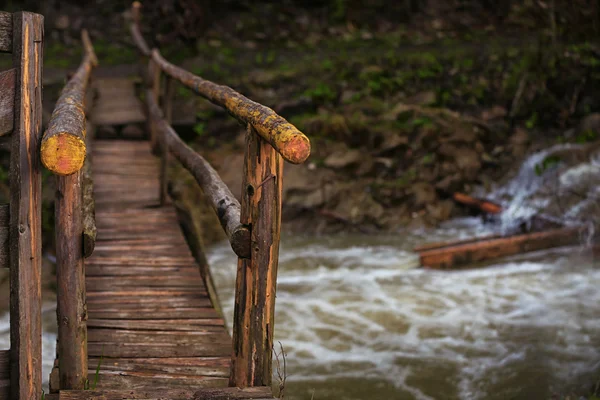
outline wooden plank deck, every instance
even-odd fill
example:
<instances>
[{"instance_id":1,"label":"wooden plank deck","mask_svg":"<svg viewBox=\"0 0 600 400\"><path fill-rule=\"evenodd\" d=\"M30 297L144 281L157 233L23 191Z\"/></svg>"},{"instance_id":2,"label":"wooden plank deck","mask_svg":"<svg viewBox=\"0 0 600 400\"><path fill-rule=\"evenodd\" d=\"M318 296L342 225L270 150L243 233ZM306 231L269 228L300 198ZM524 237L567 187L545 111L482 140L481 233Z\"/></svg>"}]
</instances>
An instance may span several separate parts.
<instances>
[{"instance_id":1,"label":"wooden plank deck","mask_svg":"<svg viewBox=\"0 0 600 400\"><path fill-rule=\"evenodd\" d=\"M88 320L89 379L93 382L96 366L101 365L96 391L70 392L61 391L60 398L98 398L158 398L194 398L229 399L271 397L270 388L236 391L232 389L202 392L203 388L224 388L228 385L232 344L223 320L212 305L196 264L179 226L175 209L170 205L159 207L159 160L152 156L149 142L113 140L98 140L93 143L92 167L96 205L97 241L94 253L86 262L86 281Z\"/></svg>"}]
</instances>

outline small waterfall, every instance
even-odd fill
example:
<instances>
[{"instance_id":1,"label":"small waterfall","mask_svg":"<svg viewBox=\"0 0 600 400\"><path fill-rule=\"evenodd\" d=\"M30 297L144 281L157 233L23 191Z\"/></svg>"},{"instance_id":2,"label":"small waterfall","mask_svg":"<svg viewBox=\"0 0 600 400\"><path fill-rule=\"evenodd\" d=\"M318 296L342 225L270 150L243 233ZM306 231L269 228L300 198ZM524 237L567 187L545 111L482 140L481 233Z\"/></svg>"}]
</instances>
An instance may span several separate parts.
<instances>
[{"instance_id":1,"label":"small waterfall","mask_svg":"<svg viewBox=\"0 0 600 400\"><path fill-rule=\"evenodd\" d=\"M559 144L539 152L534 153L525 160L516 176L506 184L494 190L485 197L502 205L505 210L500 217L500 229L503 234L515 233L524 224L529 225L534 216L540 217L547 221L568 226L587 226L589 232L593 232L595 223L594 215L600 215L600 155L594 153L587 159L575 164L562 161L561 156L566 154L570 151L581 152L586 145L574 144ZM555 163L551 163L544 168L545 161L555 156Z\"/></svg>"}]
</instances>

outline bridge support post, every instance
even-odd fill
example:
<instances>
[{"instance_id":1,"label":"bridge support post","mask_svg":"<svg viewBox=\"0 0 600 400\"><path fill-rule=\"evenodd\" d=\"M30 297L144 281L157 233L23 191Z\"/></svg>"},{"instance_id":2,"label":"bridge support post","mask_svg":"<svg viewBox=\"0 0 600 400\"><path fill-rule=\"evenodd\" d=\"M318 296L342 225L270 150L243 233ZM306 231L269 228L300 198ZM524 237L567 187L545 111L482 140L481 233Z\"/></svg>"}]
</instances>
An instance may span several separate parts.
<instances>
[{"instance_id":1,"label":"bridge support post","mask_svg":"<svg viewBox=\"0 0 600 400\"><path fill-rule=\"evenodd\" d=\"M56 214L56 231L57 285L58 353L59 384L61 389L85 390L88 375L86 294L83 249L82 198L82 186L81 176L83 172L79 171L71 175L57 177L57 193L55 202Z\"/></svg>"},{"instance_id":2,"label":"bridge support post","mask_svg":"<svg viewBox=\"0 0 600 400\"><path fill-rule=\"evenodd\" d=\"M258 135L252 126L248 124L243 180L241 222L251 227L251 258L238 260L233 328L233 348L230 386L244 387L253 386L270 386L272 379L272 361L274 316L281 217L283 158L269 143Z\"/></svg>"}]
</instances>

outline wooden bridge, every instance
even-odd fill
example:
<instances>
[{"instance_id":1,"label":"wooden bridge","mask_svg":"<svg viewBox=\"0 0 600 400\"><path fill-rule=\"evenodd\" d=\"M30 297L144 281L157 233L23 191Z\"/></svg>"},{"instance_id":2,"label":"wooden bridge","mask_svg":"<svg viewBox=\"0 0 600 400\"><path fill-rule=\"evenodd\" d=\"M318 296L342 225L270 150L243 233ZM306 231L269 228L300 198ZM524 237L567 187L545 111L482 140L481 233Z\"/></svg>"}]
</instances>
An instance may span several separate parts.
<instances>
[{"instance_id":1,"label":"wooden bridge","mask_svg":"<svg viewBox=\"0 0 600 400\"><path fill-rule=\"evenodd\" d=\"M0 136L8 136L11 143L10 178L11 204L0 206L0 267L10 267L11 348L0 352L0 399L264 399L271 398L274 311L280 229L283 162L301 163L310 155L309 139L276 113L227 87L204 80L166 61L158 50L149 48L140 31L140 3L134 3L131 32L142 58L144 91L136 97L133 85L102 81L95 102L88 86L97 61L90 38L83 31L84 59L64 88L43 136L41 119L43 17L30 13L0 13L0 51L13 54L14 68L0 74ZM167 192L169 158L177 160L193 175L214 209L238 259L232 338L226 328L209 271L196 249L188 245ZM173 90L179 83L227 110L247 130L241 205L208 162L183 142L170 125ZM55 221L56 229L58 342L56 363L50 377L50 394L42 393L41 301L41 163L56 175ZM145 122L147 140L94 139L95 124L124 124L132 122Z\"/></svg>"}]
</instances>

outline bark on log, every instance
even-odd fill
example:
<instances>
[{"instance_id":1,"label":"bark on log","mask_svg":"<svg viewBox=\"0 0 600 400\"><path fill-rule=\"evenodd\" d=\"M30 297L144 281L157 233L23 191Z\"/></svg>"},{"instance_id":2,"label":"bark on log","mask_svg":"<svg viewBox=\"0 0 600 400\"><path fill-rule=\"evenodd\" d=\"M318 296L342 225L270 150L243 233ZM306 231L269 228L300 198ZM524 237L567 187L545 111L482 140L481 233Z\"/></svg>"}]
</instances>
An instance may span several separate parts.
<instances>
[{"instance_id":1,"label":"bark on log","mask_svg":"<svg viewBox=\"0 0 600 400\"><path fill-rule=\"evenodd\" d=\"M490 214L498 214L503 211L501 206L494 203L490 201L483 199L478 199L462 193L457 192L453 194L453 199L457 202L464 205L474 208L478 209L483 212Z\"/></svg>"},{"instance_id":2,"label":"bark on log","mask_svg":"<svg viewBox=\"0 0 600 400\"><path fill-rule=\"evenodd\" d=\"M251 124L259 135L269 143L282 155L284 159L292 163L297 164L304 162L310 154L310 140L293 125L277 114L272 109L255 102L226 86L219 85L201 78L189 72L170 63L163 58L158 50L154 49L152 53L152 58L155 62L164 72L215 104L224 108L234 117L245 125Z\"/></svg>"},{"instance_id":3,"label":"bark on log","mask_svg":"<svg viewBox=\"0 0 600 400\"><path fill-rule=\"evenodd\" d=\"M77 71L65 86L57 102L47 129L43 136L41 148L42 161L46 168L58 175L70 175L82 169L86 153L85 137L86 133L85 100L87 88L92 69L97 65L97 59L85 29L82 33L82 40L84 44L85 56Z\"/></svg>"},{"instance_id":4,"label":"bark on log","mask_svg":"<svg viewBox=\"0 0 600 400\"><path fill-rule=\"evenodd\" d=\"M494 238L465 243L449 244L445 247L439 247L424 251L420 253L421 266L436 269L450 269L474 263L522 253L569 245L574 245L580 243L579 228L571 227L548 231L501 238Z\"/></svg>"},{"instance_id":5,"label":"bark on log","mask_svg":"<svg viewBox=\"0 0 600 400\"><path fill-rule=\"evenodd\" d=\"M156 130L165 137L165 141L170 151L193 176L208 198L226 234L235 253L242 258L248 258L250 254L250 230L240 222L241 207L238 201L227 186L221 179L218 174L206 160L183 142L163 117L162 112L153 97L152 92L149 88L146 93L146 97L149 115Z\"/></svg>"}]
</instances>

